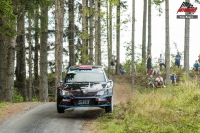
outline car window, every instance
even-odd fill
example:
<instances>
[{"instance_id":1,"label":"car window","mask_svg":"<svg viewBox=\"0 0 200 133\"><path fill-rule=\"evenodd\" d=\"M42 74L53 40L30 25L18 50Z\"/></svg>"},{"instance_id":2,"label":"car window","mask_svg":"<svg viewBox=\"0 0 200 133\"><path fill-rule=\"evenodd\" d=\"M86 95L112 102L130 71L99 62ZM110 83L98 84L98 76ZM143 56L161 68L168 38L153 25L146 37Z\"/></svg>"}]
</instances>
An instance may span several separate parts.
<instances>
[{"instance_id":1,"label":"car window","mask_svg":"<svg viewBox=\"0 0 200 133\"><path fill-rule=\"evenodd\" d=\"M66 77L66 82L105 82L106 80L104 74L101 72L97 73L89 72L79 72L75 73L68 73Z\"/></svg>"}]
</instances>

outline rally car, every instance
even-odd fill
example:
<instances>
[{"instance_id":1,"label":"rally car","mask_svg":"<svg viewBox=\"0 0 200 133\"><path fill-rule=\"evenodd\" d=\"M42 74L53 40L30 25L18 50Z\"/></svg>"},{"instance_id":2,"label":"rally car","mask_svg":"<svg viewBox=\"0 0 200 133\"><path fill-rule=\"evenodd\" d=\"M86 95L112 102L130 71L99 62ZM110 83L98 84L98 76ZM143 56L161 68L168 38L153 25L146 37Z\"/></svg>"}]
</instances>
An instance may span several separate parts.
<instances>
[{"instance_id":1,"label":"rally car","mask_svg":"<svg viewBox=\"0 0 200 133\"><path fill-rule=\"evenodd\" d=\"M60 113L64 113L65 109L79 107L99 107L104 108L107 113L113 111L113 81L108 79L104 70L102 66L92 65L76 65L78 66L73 66L68 69L64 82L61 82L61 87L60 85L57 89L57 112Z\"/></svg>"}]
</instances>

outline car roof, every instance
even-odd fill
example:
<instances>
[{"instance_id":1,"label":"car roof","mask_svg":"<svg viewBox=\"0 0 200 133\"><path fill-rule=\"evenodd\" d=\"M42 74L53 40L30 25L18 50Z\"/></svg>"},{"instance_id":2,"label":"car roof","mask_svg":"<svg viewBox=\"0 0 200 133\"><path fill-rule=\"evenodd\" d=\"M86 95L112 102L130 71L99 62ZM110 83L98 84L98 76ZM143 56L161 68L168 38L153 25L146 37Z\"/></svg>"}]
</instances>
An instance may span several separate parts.
<instances>
[{"instance_id":1,"label":"car roof","mask_svg":"<svg viewBox=\"0 0 200 133\"><path fill-rule=\"evenodd\" d=\"M103 66L99 65L74 65L76 66L71 66L69 69L69 71L73 70L77 70L82 69L82 70L87 69L85 70L91 69L89 70L102 68L103 71Z\"/></svg>"}]
</instances>

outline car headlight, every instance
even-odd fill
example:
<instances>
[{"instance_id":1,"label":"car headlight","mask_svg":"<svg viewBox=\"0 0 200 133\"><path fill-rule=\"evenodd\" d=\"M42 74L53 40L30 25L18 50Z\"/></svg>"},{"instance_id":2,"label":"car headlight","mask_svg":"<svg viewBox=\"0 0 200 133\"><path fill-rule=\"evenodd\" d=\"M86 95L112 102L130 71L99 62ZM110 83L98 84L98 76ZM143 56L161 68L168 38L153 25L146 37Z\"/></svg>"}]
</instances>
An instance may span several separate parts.
<instances>
[{"instance_id":1,"label":"car headlight","mask_svg":"<svg viewBox=\"0 0 200 133\"><path fill-rule=\"evenodd\" d=\"M61 94L64 96L70 96L70 92L65 90L62 90Z\"/></svg>"},{"instance_id":2,"label":"car headlight","mask_svg":"<svg viewBox=\"0 0 200 133\"><path fill-rule=\"evenodd\" d=\"M100 91L96 93L98 94L96 95L102 96L100 95L104 95L104 91Z\"/></svg>"}]
</instances>

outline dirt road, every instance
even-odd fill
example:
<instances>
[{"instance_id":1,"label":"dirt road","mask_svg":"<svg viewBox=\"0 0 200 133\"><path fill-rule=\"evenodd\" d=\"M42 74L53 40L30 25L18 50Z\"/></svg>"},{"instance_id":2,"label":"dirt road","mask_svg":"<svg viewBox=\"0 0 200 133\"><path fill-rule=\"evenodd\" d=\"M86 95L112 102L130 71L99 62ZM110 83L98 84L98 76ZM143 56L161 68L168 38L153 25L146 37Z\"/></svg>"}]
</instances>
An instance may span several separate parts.
<instances>
[{"instance_id":1,"label":"dirt road","mask_svg":"<svg viewBox=\"0 0 200 133\"><path fill-rule=\"evenodd\" d=\"M27 112L22 112L17 115L10 117L6 119L0 123L0 133L81 133L82 131L82 126L84 122L85 117L94 117L94 115L90 115L85 112L89 109L87 108L77 108L73 110L68 110L63 114L58 114L56 110L56 103L52 102L53 103L47 103L40 105L35 108L34 108Z\"/></svg>"}]
</instances>

